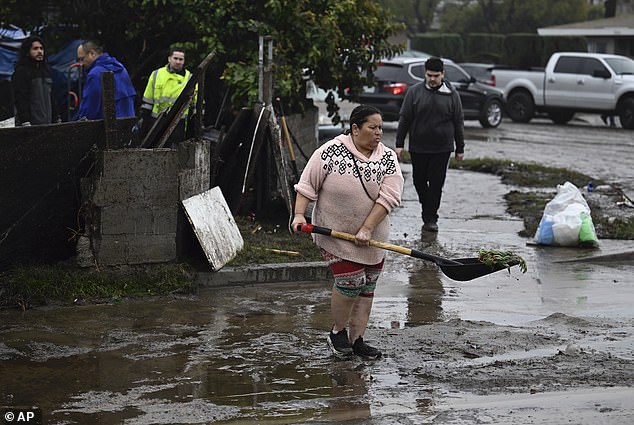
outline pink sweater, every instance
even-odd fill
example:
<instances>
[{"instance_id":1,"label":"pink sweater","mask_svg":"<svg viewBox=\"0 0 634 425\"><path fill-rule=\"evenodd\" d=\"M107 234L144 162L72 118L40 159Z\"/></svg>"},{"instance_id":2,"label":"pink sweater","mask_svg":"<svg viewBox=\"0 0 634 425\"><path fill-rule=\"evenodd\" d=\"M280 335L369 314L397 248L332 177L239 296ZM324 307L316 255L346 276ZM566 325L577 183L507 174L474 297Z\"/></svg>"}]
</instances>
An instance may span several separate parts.
<instances>
[{"instance_id":1,"label":"pink sweater","mask_svg":"<svg viewBox=\"0 0 634 425\"><path fill-rule=\"evenodd\" d=\"M400 204L404 181L396 154L393 150L380 143L368 159L358 151L349 135L340 135L320 147L314 152L303 171L300 180L295 186L295 190L316 203L313 210L312 223L317 225L352 234L356 234L375 204L379 203L389 212ZM344 259L364 264L377 264L385 257L385 251L379 248L369 247L357 247L354 243L321 235L314 235L316 244L327 251ZM374 230L372 240L387 241L389 234L389 214ZM366 188L373 200L366 194L357 173L351 154L353 155Z\"/></svg>"}]
</instances>

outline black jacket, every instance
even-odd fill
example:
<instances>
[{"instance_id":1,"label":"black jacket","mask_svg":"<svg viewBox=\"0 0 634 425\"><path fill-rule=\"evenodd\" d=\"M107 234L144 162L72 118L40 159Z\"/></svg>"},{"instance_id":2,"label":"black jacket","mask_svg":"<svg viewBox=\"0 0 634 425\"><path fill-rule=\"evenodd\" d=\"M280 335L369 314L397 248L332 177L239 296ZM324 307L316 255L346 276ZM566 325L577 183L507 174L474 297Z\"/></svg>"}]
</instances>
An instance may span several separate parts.
<instances>
[{"instance_id":1,"label":"black jacket","mask_svg":"<svg viewBox=\"0 0 634 425\"><path fill-rule=\"evenodd\" d=\"M12 83L15 107L15 125L19 126L26 122L30 122L32 125L43 124L49 124L55 121L59 118L59 114L53 92L53 85L50 70L47 63L29 59L26 61L20 62L16 65L15 70L12 76Z\"/></svg>"},{"instance_id":2,"label":"black jacket","mask_svg":"<svg viewBox=\"0 0 634 425\"><path fill-rule=\"evenodd\" d=\"M461 101L457 91L445 80L438 90L429 89L424 81L413 86L407 91L401 108L396 140L396 147L403 147L405 138L409 133L409 151L416 153L442 153L455 151L459 153L464 153L464 121Z\"/></svg>"}]
</instances>

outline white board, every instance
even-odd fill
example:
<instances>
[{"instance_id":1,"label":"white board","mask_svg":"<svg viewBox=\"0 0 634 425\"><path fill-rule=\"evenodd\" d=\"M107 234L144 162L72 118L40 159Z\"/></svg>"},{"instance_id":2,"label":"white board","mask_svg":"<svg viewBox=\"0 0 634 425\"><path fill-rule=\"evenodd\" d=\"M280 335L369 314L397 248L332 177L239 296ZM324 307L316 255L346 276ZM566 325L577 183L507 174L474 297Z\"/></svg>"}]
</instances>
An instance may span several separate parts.
<instances>
[{"instance_id":1,"label":"white board","mask_svg":"<svg viewBox=\"0 0 634 425\"><path fill-rule=\"evenodd\" d=\"M212 270L217 271L233 258L244 247L244 241L231 212L219 187L215 187L207 191L189 198L182 201L188 219L192 226L196 236L211 266Z\"/></svg>"}]
</instances>

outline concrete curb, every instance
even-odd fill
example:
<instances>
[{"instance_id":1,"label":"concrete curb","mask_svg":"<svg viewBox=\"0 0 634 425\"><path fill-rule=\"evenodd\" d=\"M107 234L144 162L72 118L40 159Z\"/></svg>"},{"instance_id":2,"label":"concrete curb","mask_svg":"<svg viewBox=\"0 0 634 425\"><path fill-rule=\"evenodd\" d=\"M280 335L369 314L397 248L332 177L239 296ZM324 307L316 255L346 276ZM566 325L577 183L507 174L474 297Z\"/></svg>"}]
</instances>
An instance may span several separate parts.
<instances>
[{"instance_id":1,"label":"concrete curb","mask_svg":"<svg viewBox=\"0 0 634 425\"><path fill-rule=\"evenodd\" d=\"M195 282L201 286L206 287L235 286L247 284L275 283L294 282L319 282L330 281L332 277L326 262L306 262L302 263L284 263L270 264L224 268L216 272L201 272L197 274Z\"/></svg>"}]
</instances>

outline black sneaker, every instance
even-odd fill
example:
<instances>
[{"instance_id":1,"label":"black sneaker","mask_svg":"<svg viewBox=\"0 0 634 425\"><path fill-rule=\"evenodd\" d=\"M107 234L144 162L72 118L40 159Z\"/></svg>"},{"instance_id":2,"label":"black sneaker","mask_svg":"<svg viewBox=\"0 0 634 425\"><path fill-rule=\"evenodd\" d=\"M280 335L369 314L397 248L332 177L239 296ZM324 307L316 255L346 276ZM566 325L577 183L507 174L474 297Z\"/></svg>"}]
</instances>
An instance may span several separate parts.
<instances>
[{"instance_id":1,"label":"black sneaker","mask_svg":"<svg viewBox=\"0 0 634 425\"><path fill-rule=\"evenodd\" d=\"M381 357L382 353L378 349L368 345L364 342L362 337L358 337L354 343L352 347L354 354L355 354L365 359L377 359Z\"/></svg>"},{"instance_id":2,"label":"black sneaker","mask_svg":"<svg viewBox=\"0 0 634 425\"><path fill-rule=\"evenodd\" d=\"M332 351L335 356L342 359L351 357L353 353L352 346L349 341L347 331L348 330L344 329L335 334L331 331L327 339L328 344Z\"/></svg>"}]
</instances>

